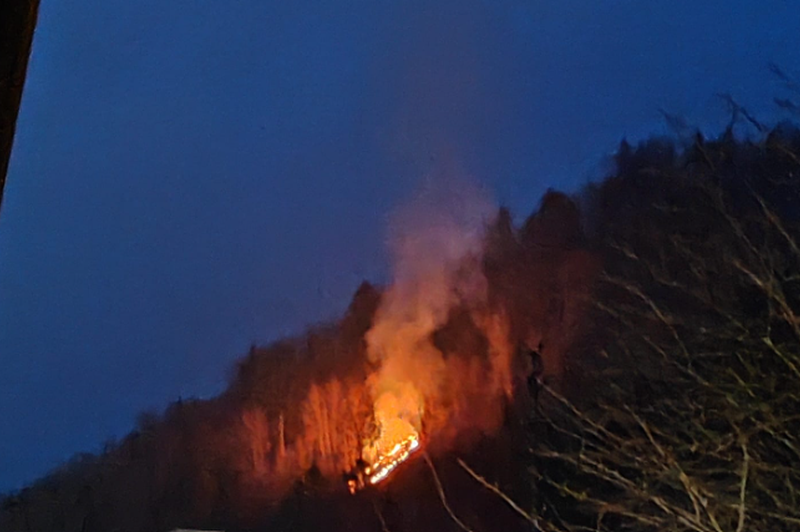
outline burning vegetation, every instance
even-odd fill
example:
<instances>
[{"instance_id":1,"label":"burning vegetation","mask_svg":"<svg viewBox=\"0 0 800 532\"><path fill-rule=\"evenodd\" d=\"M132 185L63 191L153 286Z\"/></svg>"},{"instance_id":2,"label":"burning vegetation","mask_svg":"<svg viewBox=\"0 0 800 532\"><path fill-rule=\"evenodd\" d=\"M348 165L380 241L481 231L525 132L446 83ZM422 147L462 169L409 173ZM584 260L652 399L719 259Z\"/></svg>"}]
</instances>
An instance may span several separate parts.
<instances>
[{"instance_id":1,"label":"burning vegetation","mask_svg":"<svg viewBox=\"0 0 800 532\"><path fill-rule=\"evenodd\" d=\"M512 395L513 354L509 326L500 306L492 304L482 263L492 209L475 194L464 192L430 193L397 215L392 239L395 268L393 284L379 294L366 286L353 304L373 306L367 321L359 316L354 345L342 346L343 338L332 328L332 337L313 337L309 345L349 352L349 356L338 357L328 369L311 362L310 367L320 372L312 378L306 393L297 400L300 409L292 408L288 394L260 401L268 410L244 426L253 436L253 460L265 474L252 482L265 484L265 492L280 494L312 466L325 478L336 478L346 471L351 490L383 482L398 466L430 443L433 452L446 448L464 432L490 434L499 428ZM358 319L352 313L339 330L351 328L349 321ZM270 419L278 418L278 430L270 429ZM241 389L232 391L240 396L254 391ZM447 209L448 202L459 206L459 211ZM297 409L301 414L301 424L296 423Z\"/></svg>"},{"instance_id":2,"label":"burning vegetation","mask_svg":"<svg viewBox=\"0 0 800 532\"><path fill-rule=\"evenodd\" d=\"M537 210L520 226L465 187L423 195L392 221L393 278L384 289L362 284L342 320L265 348L253 348L238 366L228 390L216 399L175 402L163 415L143 416L134 432L99 456L81 456L23 492L5 498L0 524L2 530L162 530L190 526L221 529L520 530L744 530L750 521L766 530L792 530L800 520L797 439L799 321L797 180L800 133L779 127L758 143L736 141L731 134L712 142L697 138L682 151L663 140L619 148L617 173L575 198L548 191Z\"/></svg>"},{"instance_id":3,"label":"burning vegetation","mask_svg":"<svg viewBox=\"0 0 800 532\"><path fill-rule=\"evenodd\" d=\"M413 427L405 426L406 437L400 437L401 431L388 436L382 431L374 444L364 450L366 455L373 457L369 460L371 465L366 467L365 472L368 476L368 483L377 484L383 480L400 464L419 448L420 436ZM393 442L395 442L389 450L384 448Z\"/></svg>"},{"instance_id":4,"label":"burning vegetation","mask_svg":"<svg viewBox=\"0 0 800 532\"><path fill-rule=\"evenodd\" d=\"M135 486L145 499L117 497L107 503L118 510L98 521L104 528L124 516L132 531L198 525L221 528L231 522L252 526L308 487L332 494L388 484L397 470L423 454L440 457L454 448L466 449L499 431L513 409L515 392L526 393L527 360L519 354L519 346L568 333L552 323L529 321L525 316L545 316L558 300L559 323L574 323L579 309L574 300L590 278L594 263L569 242L563 252L537 253L539 235L557 231L563 220L551 210L572 202L556 192L546 197L539 215L528 220L526 241L516 235L509 216L464 187L425 194L395 217L391 239L395 267L392 284L381 291L366 283L359 289L341 322L311 330L305 337L279 342L267 348L255 348L242 360L230 388L217 399L178 401L161 416L143 415L135 432L100 457L86 457L66 466L52 478L66 478L82 470L116 471L103 479L109 496L127 491L110 486ZM560 358L564 342L551 341L550 360ZM572 261L586 261L573 266L567 277L556 270ZM520 300L519 283L532 290Z\"/></svg>"}]
</instances>

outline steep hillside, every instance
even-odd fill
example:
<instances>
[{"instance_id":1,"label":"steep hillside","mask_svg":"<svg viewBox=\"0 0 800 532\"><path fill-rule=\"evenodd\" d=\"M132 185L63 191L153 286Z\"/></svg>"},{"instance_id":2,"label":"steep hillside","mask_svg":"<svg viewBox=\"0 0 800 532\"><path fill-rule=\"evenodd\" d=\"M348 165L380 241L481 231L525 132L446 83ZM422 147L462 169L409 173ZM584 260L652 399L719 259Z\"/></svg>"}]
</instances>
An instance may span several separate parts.
<instances>
[{"instance_id":1,"label":"steep hillside","mask_svg":"<svg viewBox=\"0 0 800 532\"><path fill-rule=\"evenodd\" d=\"M586 525L603 530L716 530L755 520L771 530L788 530L800 517L794 496L800 484L796 409L800 395L799 320L800 234L798 222L800 133L784 125L755 141L737 140L729 133L712 142L698 136L681 145L656 139L637 147L621 144L613 174L574 197L550 191L521 227L514 227L510 213L501 208L477 234L449 221L425 231L401 235L395 281L382 289L363 283L341 320L267 347L254 347L241 361L227 391L213 400L176 402L161 415L143 416L136 430L99 456L81 456L28 488L4 499L0 522L2 530L164 530L188 526L234 530L511 530L515 529L570 530ZM419 439L420 447L386 479L349 494L347 482L387 454L381 443L396 429Z\"/></svg>"}]
</instances>

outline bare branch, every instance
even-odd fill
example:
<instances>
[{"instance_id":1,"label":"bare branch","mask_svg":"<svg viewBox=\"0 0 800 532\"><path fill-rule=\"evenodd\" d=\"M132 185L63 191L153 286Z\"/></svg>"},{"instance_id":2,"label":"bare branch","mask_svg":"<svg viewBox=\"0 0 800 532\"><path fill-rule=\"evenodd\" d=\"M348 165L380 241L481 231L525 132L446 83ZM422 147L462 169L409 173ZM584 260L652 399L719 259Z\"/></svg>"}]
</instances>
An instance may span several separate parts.
<instances>
[{"instance_id":1,"label":"bare branch","mask_svg":"<svg viewBox=\"0 0 800 532\"><path fill-rule=\"evenodd\" d=\"M462 521L458 517L453 511L447 501L442 484L441 483L435 468L428 454L424 453L423 455L426 462L429 467L433 477L441 502L451 518L460 528L466 532L475 532Z\"/></svg>"},{"instance_id":2,"label":"bare branch","mask_svg":"<svg viewBox=\"0 0 800 532\"><path fill-rule=\"evenodd\" d=\"M495 485L491 484L483 477L470 468L460 457L458 460L459 465L471 476L483 486L493 492L506 502L512 509L532 524L538 531L542 532L538 519L535 518L521 508Z\"/></svg>"}]
</instances>

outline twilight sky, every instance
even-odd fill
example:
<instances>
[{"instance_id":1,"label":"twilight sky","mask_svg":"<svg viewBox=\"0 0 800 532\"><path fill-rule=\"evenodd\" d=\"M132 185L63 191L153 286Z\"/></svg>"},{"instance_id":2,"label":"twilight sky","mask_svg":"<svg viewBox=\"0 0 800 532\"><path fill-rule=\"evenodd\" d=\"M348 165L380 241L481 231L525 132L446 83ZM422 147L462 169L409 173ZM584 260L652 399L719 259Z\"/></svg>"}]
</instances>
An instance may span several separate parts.
<instances>
[{"instance_id":1,"label":"twilight sky","mask_svg":"<svg viewBox=\"0 0 800 532\"><path fill-rule=\"evenodd\" d=\"M141 410L162 408L180 396L210 396L223 389L233 363L253 343L265 343L341 313L361 279L383 282L388 274L384 241L387 214L412 195L426 175L443 165L456 166L520 218L530 212L548 186L572 191L601 174L619 140L666 132L657 109L678 113L711 134L728 120L717 93L728 92L766 122L778 118L771 100L783 90L767 70L769 60L800 76L800 3L796 0L404 0L85 0L62 2L43 1L0 221L0 492L21 487L79 451L98 451L104 442L129 432Z\"/></svg>"}]
</instances>

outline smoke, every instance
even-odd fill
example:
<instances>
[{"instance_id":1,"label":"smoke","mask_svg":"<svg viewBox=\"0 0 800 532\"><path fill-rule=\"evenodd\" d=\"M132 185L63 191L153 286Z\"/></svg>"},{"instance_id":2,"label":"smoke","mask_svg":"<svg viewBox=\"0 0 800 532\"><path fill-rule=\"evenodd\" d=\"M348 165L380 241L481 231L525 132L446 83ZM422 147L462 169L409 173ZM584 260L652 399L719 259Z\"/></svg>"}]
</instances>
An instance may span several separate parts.
<instances>
[{"instance_id":1,"label":"smoke","mask_svg":"<svg viewBox=\"0 0 800 532\"><path fill-rule=\"evenodd\" d=\"M110 509L118 500L155 501L152 508L135 512L135 516L168 514L175 509L185 522L208 522L209 516L236 516L244 527L254 526L302 482L313 489L344 489L342 475L361 467L362 460L373 466L411 435L431 454L443 453L455 447L466 451L480 436L497 436L504 422L524 411L526 369L522 367L517 346L531 338L544 341L542 356L546 373L560 375L562 358L584 324L582 302L594 276L596 262L582 246L579 209L565 195L547 194L540 208L519 231L512 225L510 212L497 211L488 195L470 181L457 165L451 164L428 176L419 194L390 217L388 244L393 262L392 283L382 291L365 284L358 291L341 321L317 328L300 337L253 349L241 362L230 388L219 398L175 403L164 414L141 423L138 431L101 459L114 467L98 475L102 464L80 470L78 486L104 479L96 493L108 492ZM142 531L160 527L141 526Z\"/></svg>"},{"instance_id":2,"label":"smoke","mask_svg":"<svg viewBox=\"0 0 800 532\"><path fill-rule=\"evenodd\" d=\"M376 313L373 326L366 336L369 359L380 368L372 377L370 385L379 416L399 417L420 430L426 406L444 404L447 400L445 386L451 372L443 352L434 344L433 334L445 325L452 311L457 308L477 309L486 303L487 285L481 266L487 223L496 210L484 193L451 168L431 176L420 194L395 214L390 224L390 248L394 266L393 281Z\"/></svg>"}]
</instances>

